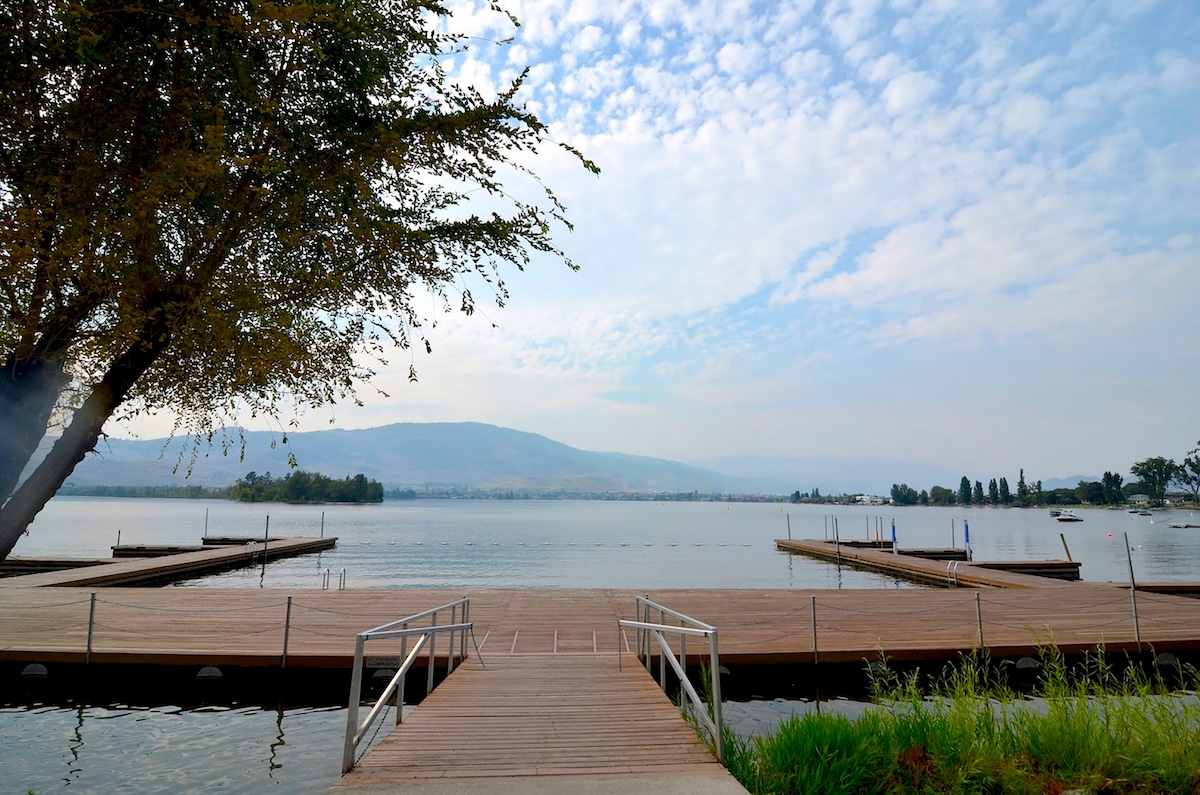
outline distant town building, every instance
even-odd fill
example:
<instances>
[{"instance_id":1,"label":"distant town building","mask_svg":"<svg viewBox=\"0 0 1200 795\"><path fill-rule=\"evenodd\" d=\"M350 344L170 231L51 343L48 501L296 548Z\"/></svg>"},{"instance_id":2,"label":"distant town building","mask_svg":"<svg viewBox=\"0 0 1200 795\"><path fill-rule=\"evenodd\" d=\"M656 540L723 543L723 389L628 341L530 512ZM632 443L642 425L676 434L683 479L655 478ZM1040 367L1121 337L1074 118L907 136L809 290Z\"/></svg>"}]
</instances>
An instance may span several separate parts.
<instances>
[{"instance_id":1,"label":"distant town building","mask_svg":"<svg viewBox=\"0 0 1200 795\"><path fill-rule=\"evenodd\" d=\"M1145 506L1150 503L1150 499L1148 495L1142 494L1134 494L1129 496L1128 502L1134 505L1141 506Z\"/></svg>"}]
</instances>

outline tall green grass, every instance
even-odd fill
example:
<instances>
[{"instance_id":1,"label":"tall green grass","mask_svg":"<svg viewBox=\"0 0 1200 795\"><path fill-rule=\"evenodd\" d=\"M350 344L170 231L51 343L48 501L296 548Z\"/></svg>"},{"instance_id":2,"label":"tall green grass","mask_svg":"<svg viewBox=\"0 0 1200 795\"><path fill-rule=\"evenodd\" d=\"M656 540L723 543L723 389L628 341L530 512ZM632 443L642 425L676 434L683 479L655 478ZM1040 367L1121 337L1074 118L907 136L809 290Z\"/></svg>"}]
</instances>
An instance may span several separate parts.
<instances>
[{"instance_id":1,"label":"tall green grass","mask_svg":"<svg viewBox=\"0 0 1200 795\"><path fill-rule=\"evenodd\" d=\"M812 714L788 719L773 734L744 740L725 732L726 766L751 793L846 793L1061 793L1072 789L1096 793L1200 793L1200 702L1196 697L1197 672L1185 670L1183 688L1170 687L1156 668L1148 673L1132 665L1118 673L1101 652L1072 667L1054 648L1041 654L1041 671L1034 700L1020 694L1008 685L1006 668L997 669L981 656L965 657L925 686L918 675L901 677L882 665L873 676L873 706L854 721L838 715Z\"/></svg>"}]
</instances>

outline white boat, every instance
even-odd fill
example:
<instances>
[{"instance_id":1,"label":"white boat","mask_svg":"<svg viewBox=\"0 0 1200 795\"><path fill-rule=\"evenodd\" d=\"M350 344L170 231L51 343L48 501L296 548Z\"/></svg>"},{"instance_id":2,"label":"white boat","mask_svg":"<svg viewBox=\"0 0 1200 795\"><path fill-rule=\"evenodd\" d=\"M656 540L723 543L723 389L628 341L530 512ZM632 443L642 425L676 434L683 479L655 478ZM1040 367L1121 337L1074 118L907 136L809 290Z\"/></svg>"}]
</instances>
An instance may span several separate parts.
<instances>
[{"instance_id":1,"label":"white boat","mask_svg":"<svg viewBox=\"0 0 1200 795\"><path fill-rule=\"evenodd\" d=\"M1082 522L1083 519L1070 510L1065 510L1060 512L1056 519L1058 522Z\"/></svg>"}]
</instances>

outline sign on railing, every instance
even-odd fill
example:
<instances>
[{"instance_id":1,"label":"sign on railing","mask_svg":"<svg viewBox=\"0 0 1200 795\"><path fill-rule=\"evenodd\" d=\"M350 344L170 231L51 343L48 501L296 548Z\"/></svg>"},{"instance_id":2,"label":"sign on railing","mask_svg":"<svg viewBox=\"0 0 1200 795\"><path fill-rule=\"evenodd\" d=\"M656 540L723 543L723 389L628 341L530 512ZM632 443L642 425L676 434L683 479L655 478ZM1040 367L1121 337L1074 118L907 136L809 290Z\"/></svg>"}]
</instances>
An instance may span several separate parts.
<instances>
[{"instance_id":1,"label":"sign on railing","mask_svg":"<svg viewBox=\"0 0 1200 795\"><path fill-rule=\"evenodd\" d=\"M642 597L636 597L636 621L618 620L618 630L629 628L636 630L638 655L647 669L651 669L652 649L656 642L659 649L659 685L666 690L667 682L666 670L668 663L678 678L681 688L687 695L691 703L693 716L709 733L718 761L724 763L724 752L717 628ZM710 692L711 704L707 707L688 678L686 671L687 660L686 641L687 637L703 637L709 640ZM679 638L679 657L675 655L666 638L667 633ZM618 642L619 666L623 664L622 644ZM667 624L668 617L679 622L678 626Z\"/></svg>"},{"instance_id":2,"label":"sign on railing","mask_svg":"<svg viewBox=\"0 0 1200 795\"><path fill-rule=\"evenodd\" d=\"M441 634L450 634L449 648L446 654L446 668L447 676L454 671L456 636L458 648L457 656L460 663L466 659L466 640L469 633L478 658L479 651L474 639L473 625L469 620L469 598L465 597L456 601L373 628L357 635L347 718L347 726L343 753L342 774L349 772L355 765L357 748L394 693L396 698L396 724L401 723L403 717L404 687L406 675L423 651L428 646L427 694L433 690L436 656L436 637ZM365 641L397 637L401 642L400 654L396 658L398 669L362 723L357 722L361 696ZM438 625L439 614L450 613L450 623ZM408 648L409 638L415 638L412 649ZM414 623L424 623L428 619L428 625L412 627ZM378 661L378 657L371 657L372 662Z\"/></svg>"}]
</instances>

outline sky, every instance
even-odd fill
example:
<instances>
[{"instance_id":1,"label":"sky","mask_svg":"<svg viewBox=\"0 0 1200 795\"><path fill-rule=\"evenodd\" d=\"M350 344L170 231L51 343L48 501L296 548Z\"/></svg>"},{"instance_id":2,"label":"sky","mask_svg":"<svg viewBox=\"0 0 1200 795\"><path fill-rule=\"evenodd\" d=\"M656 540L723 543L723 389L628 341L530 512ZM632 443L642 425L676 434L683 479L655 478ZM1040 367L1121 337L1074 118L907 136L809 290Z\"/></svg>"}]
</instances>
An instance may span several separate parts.
<instances>
[{"instance_id":1,"label":"sky","mask_svg":"<svg viewBox=\"0 0 1200 795\"><path fill-rule=\"evenodd\" d=\"M512 296L503 309L482 305L475 316L444 315L428 332L433 354L400 352L361 395L364 405L307 410L301 429L362 428L395 422L480 421L538 433L576 447L692 461L738 455L906 460L1034 479L1122 470L1145 456L1184 457L1200 436L1200 4L1149 0L744 2L740 0L507 0L520 29L482 3L451 0L453 30L472 36L470 49L445 63L452 78L490 92L530 67L520 98L549 126L552 139L574 145L603 169L597 177L551 147L528 163L567 204L574 231L558 230L556 240L581 268L578 273L547 259L505 276ZM162 436L170 422L163 416L113 429L118 435ZM406 383L411 362L420 381Z\"/></svg>"}]
</instances>

